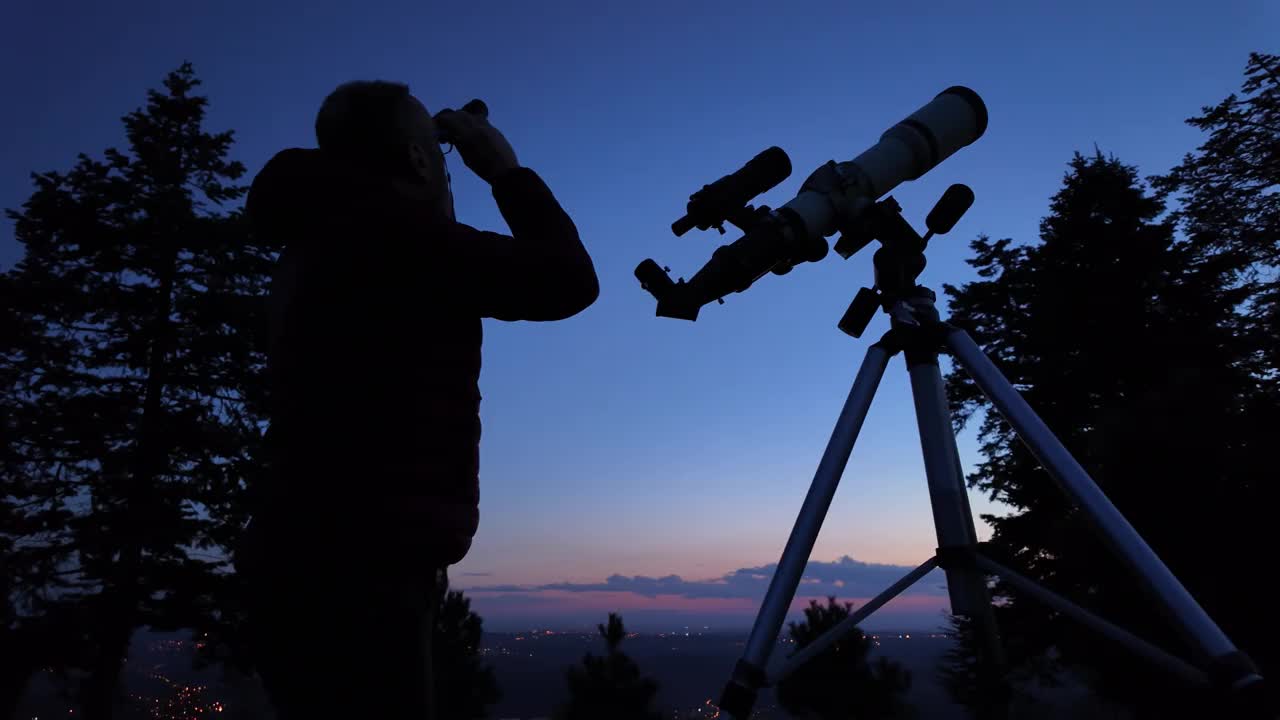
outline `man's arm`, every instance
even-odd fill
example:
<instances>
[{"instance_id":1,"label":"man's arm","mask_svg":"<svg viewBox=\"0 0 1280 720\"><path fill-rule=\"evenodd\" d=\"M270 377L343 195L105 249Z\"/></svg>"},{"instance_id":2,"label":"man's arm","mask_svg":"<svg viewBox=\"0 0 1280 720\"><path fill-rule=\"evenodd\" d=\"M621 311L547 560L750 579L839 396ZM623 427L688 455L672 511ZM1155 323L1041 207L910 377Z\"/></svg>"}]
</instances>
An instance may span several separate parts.
<instances>
[{"instance_id":1,"label":"man's arm","mask_svg":"<svg viewBox=\"0 0 1280 720\"><path fill-rule=\"evenodd\" d=\"M485 117L463 112L446 111L437 115L434 121L447 131L467 166L480 177L491 184L496 202L512 232L512 236L481 232L460 224L446 240L445 254L454 261L452 266L463 274L455 288L484 316L505 320L560 320L578 313L594 302L600 292L595 270L574 225L542 180L531 170L519 166L510 143Z\"/></svg>"},{"instance_id":2,"label":"man's arm","mask_svg":"<svg viewBox=\"0 0 1280 720\"><path fill-rule=\"evenodd\" d=\"M493 180L493 195L512 232L512 236L480 231L460 224L444 239L447 271L461 273L453 285L461 301L472 305L482 316L505 320L551 321L571 317L591 305L599 295L598 279L591 259L580 239L575 225L539 176L528 168L516 167L504 171Z\"/></svg>"}]
</instances>

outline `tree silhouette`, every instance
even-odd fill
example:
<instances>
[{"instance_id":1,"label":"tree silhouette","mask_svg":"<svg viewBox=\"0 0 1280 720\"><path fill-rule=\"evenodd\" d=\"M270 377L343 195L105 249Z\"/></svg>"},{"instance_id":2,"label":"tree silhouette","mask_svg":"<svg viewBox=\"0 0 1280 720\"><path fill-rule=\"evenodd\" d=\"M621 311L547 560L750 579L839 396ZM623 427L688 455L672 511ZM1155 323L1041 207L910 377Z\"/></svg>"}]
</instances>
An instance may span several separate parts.
<instances>
[{"instance_id":1,"label":"tree silhouette","mask_svg":"<svg viewBox=\"0 0 1280 720\"><path fill-rule=\"evenodd\" d=\"M432 648L433 671L436 690L436 712L439 717L473 720L485 717L487 707L502 699L492 667L483 662L480 652L483 633L483 619L470 609L470 600L460 591L449 590L446 576L442 571Z\"/></svg>"},{"instance_id":2,"label":"tree silhouette","mask_svg":"<svg viewBox=\"0 0 1280 720\"><path fill-rule=\"evenodd\" d=\"M41 336L38 321L21 309L32 304L30 293L11 273L0 274L0 296L8 300L0 308L0 419L3 441L0 445L0 592L0 686L0 717L11 717L32 675L40 668L59 665L59 658L70 657L74 642L73 604L65 600L75 581L66 568L71 552L72 537L65 525L72 516L66 505L68 489L62 479L60 465L43 461L54 426L46 410L52 401L47 391L42 392L28 368L44 366L70 351L69 343Z\"/></svg>"},{"instance_id":3,"label":"tree silhouette","mask_svg":"<svg viewBox=\"0 0 1280 720\"><path fill-rule=\"evenodd\" d=\"M606 645L606 654L602 657L587 652L580 666L571 666L566 672L569 695L567 703L555 715L561 720L596 720L600 718L615 718L619 720L658 720L662 714L651 707L658 689L656 681L643 675L635 662L621 651L620 646L627 635L621 616L610 612L607 624L598 624L598 630Z\"/></svg>"},{"instance_id":4,"label":"tree silhouette","mask_svg":"<svg viewBox=\"0 0 1280 720\"><path fill-rule=\"evenodd\" d=\"M1220 624L1273 678L1280 670L1280 636L1266 592L1248 590L1261 558L1252 550L1274 518L1273 509L1280 498L1268 456L1280 415L1280 191L1280 56L1252 52L1246 66L1241 96L1233 94L1186 122L1208 134L1202 145L1168 174L1151 178L1162 197L1177 197L1180 204L1170 216L1182 232L1189 274L1204 277L1193 289L1218 306L1229 306L1233 312L1205 319L1232 329L1231 361L1247 373L1248 388L1233 399L1242 421L1230 426L1237 438L1216 438L1230 443L1229 478L1212 478L1213 508L1228 513L1203 529L1209 544L1202 549L1215 558L1216 572L1197 585L1196 592Z\"/></svg>"},{"instance_id":5,"label":"tree silhouette","mask_svg":"<svg viewBox=\"0 0 1280 720\"><path fill-rule=\"evenodd\" d=\"M1229 287L1243 286L1249 293L1249 304L1241 314L1238 332L1246 335L1259 352L1252 359L1255 373L1274 399L1278 387L1276 347L1280 347L1280 241L1280 196L1275 190L1280 184L1280 55L1251 53L1246 66L1241 95L1232 94L1216 105L1203 108L1203 114L1189 119L1187 123L1207 133L1204 143L1167 174L1151 178L1163 198L1178 194L1181 205L1170 215L1183 231L1195 261L1213 270Z\"/></svg>"},{"instance_id":6,"label":"tree silhouette","mask_svg":"<svg viewBox=\"0 0 1280 720\"><path fill-rule=\"evenodd\" d=\"M982 237L972 244L981 281L946 289L952 300L952 321L969 329L1033 407L1167 563L1220 618L1231 617L1231 599L1249 579L1224 575L1220 558L1265 545L1257 526L1236 528L1244 499L1264 500L1260 471L1244 460L1262 449L1247 446L1258 434L1243 411L1255 386L1242 359L1247 349L1233 332L1241 291L1224 286L1221 276L1197 261L1197 249L1175 239L1171 224L1158 221L1165 204L1143 190L1135 169L1099 152L1090 158L1077 154L1041 225L1039 244L1019 246ZM1016 509L1010 516L985 518L995 530L988 550L1003 561L1073 600L1175 652L1189 654L1138 590L1134 579L1094 537L997 413L985 412L980 431L984 459L970 481ZM1154 714L1188 710L1195 699L1171 686L1168 679L1054 613L996 585L1008 602L998 609L1003 634L1015 641L1011 659L1023 661L1054 647L1068 664L1092 671L1099 690ZM955 415L960 423L989 407L963 370L949 375Z\"/></svg>"},{"instance_id":7,"label":"tree silhouette","mask_svg":"<svg viewBox=\"0 0 1280 720\"><path fill-rule=\"evenodd\" d=\"M938 666L938 676L947 692L956 703L966 708L971 716L979 720L1002 720L1011 716L1014 700L1024 701L1031 700L1020 689L1029 680L1034 679L1048 685L1056 685L1055 665L1037 656L1034 663L1022 653L1014 653L1023 658L1023 663L1012 673L1005 671L996 673L989 664L981 662L983 642L971 618L949 614L947 620L953 644L944 655ZM1018 637L1003 638L1006 650L1011 641L1017 643Z\"/></svg>"},{"instance_id":8,"label":"tree silhouette","mask_svg":"<svg viewBox=\"0 0 1280 720\"><path fill-rule=\"evenodd\" d=\"M57 654L40 662L79 667L88 674L79 691L85 717L110 718L131 635L140 625L166 630L204 626L218 619L214 601L227 563L218 549L230 547L244 522L243 478L253 471L262 423L264 357L253 329L261 324L261 300L276 251L248 237L239 211L225 206L241 198L243 166L226 158L234 136L203 130L207 99L191 93L199 83L189 63L164 78L163 90L149 90L145 106L123 117L128 149L107 148L100 160L81 154L71 171L32 174L35 190L19 212L9 211L25 256L3 279L12 301L4 322L22 332L4 348L5 474L4 544L19 550L16 563L4 563L10 629L39 644L56 616L69 643L50 643Z\"/></svg>"},{"instance_id":9,"label":"tree silhouette","mask_svg":"<svg viewBox=\"0 0 1280 720\"><path fill-rule=\"evenodd\" d=\"M829 720L855 720L873 718L899 718L911 716L911 709L903 700L911 684L910 674L898 664L883 657L871 661L869 657L874 641L858 629L847 635L778 683L777 696L781 706L793 715ZM829 597L825 606L812 599L804 612L805 621L789 623L789 634L799 651L851 615L852 603L838 603L834 597Z\"/></svg>"}]
</instances>

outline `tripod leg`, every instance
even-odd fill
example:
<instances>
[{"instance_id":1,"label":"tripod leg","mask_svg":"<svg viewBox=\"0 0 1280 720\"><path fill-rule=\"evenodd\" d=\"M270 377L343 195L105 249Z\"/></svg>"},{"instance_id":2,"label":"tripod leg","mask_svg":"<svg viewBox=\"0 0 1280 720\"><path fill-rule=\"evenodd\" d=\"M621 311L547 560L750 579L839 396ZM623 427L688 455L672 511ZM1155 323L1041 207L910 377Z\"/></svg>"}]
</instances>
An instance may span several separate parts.
<instances>
[{"instance_id":1,"label":"tripod leg","mask_svg":"<svg viewBox=\"0 0 1280 720\"><path fill-rule=\"evenodd\" d=\"M1260 681L1256 668L1240 652L1124 517L979 347L964 331L952 328L947 334L945 344L1005 418L1063 491L1078 507L1115 554L1128 566L1150 597L1166 614L1184 636L1225 676L1229 676L1228 683L1240 687Z\"/></svg>"},{"instance_id":2,"label":"tripod leg","mask_svg":"<svg viewBox=\"0 0 1280 720\"><path fill-rule=\"evenodd\" d=\"M868 350L823 455L755 621L744 652L722 696L720 707L735 718L749 717L755 698L756 690L764 684L766 664L774 647L820 529L865 418L892 353L877 343Z\"/></svg>"},{"instance_id":3,"label":"tripod leg","mask_svg":"<svg viewBox=\"0 0 1280 720\"><path fill-rule=\"evenodd\" d=\"M934 352L908 350L906 354L938 545L942 554L947 548L973 548L977 539L953 430L943 381ZM970 618L983 640L984 661L994 677L998 675L1004 663L985 575L966 563L947 567L944 563L952 612Z\"/></svg>"}]
</instances>

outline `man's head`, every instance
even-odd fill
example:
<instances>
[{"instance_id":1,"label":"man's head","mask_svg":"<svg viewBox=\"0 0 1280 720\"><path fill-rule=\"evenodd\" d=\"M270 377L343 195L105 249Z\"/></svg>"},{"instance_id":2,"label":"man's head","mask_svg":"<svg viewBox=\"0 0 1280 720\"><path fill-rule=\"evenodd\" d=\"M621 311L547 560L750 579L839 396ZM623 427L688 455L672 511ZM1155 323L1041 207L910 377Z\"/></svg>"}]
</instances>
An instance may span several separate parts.
<instances>
[{"instance_id":1,"label":"man's head","mask_svg":"<svg viewBox=\"0 0 1280 720\"><path fill-rule=\"evenodd\" d=\"M440 149L435 122L426 107L410 93L407 84L382 81L356 81L340 85L324 100L316 117L315 130L320 150L349 164L391 179L401 189L434 204L453 217L452 201L443 155Z\"/></svg>"}]
</instances>

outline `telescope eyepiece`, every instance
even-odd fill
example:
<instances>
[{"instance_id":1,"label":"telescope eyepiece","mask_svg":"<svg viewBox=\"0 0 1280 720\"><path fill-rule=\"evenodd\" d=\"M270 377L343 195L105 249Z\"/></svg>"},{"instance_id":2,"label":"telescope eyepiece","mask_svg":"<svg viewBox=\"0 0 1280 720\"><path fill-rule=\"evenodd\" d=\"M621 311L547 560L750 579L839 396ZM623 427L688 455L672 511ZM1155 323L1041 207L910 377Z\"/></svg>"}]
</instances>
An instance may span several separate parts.
<instances>
[{"instance_id":1,"label":"telescope eyepiece","mask_svg":"<svg viewBox=\"0 0 1280 720\"><path fill-rule=\"evenodd\" d=\"M634 272L635 277L640 281L643 289L654 295L656 299L661 299L674 284L667 273L667 270L651 259L646 259L638 265Z\"/></svg>"}]
</instances>

